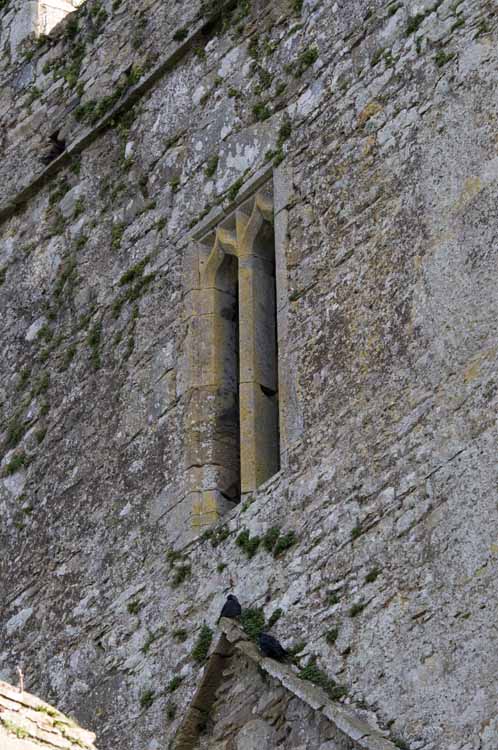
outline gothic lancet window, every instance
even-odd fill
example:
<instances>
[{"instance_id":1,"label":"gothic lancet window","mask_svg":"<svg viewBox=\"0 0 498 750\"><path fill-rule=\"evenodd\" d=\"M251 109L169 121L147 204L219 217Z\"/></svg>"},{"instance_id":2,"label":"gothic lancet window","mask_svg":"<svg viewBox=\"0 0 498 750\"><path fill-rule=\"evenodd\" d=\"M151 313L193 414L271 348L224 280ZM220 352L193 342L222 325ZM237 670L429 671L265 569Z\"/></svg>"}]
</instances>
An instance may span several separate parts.
<instances>
[{"instance_id":1,"label":"gothic lancet window","mask_svg":"<svg viewBox=\"0 0 498 750\"><path fill-rule=\"evenodd\" d=\"M187 410L187 466L190 490L193 494L193 526L204 526L216 520L220 513L236 504L242 496L254 491L280 469L279 403L275 252L272 193L269 188L262 188L201 238L197 288L190 291L189 353L191 378Z\"/></svg>"}]
</instances>

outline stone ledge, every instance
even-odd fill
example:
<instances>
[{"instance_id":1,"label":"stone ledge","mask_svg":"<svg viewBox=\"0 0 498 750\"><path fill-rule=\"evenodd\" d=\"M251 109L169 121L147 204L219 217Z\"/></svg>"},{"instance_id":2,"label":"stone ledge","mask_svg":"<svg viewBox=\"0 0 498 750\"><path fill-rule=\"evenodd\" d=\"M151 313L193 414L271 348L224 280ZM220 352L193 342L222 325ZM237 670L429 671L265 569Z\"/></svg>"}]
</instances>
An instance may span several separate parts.
<instances>
[{"instance_id":1,"label":"stone ledge","mask_svg":"<svg viewBox=\"0 0 498 750\"><path fill-rule=\"evenodd\" d=\"M288 666L262 656L256 647L247 637L240 627L233 621L221 617L219 624L220 629L229 642L233 645L234 649L253 661L261 669L278 682L287 690L316 711L320 711L336 728L340 732L354 742L358 747L367 750L397 750L397 746L390 740L384 737L374 728L358 716L349 708L331 700L323 689L299 678L292 669Z\"/></svg>"},{"instance_id":2,"label":"stone ledge","mask_svg":"<svg viewBox=\"0 0 498 750\"><path fill-rule=\"evenodd\" d=\"M0 746L2 750L35 750L57 748L61 750L96 750L94 744L95 738L94 734L81 728L73 721L47 703L24 691L20 691L8 684L0 681Z\"/></svg>"}]
</instances>

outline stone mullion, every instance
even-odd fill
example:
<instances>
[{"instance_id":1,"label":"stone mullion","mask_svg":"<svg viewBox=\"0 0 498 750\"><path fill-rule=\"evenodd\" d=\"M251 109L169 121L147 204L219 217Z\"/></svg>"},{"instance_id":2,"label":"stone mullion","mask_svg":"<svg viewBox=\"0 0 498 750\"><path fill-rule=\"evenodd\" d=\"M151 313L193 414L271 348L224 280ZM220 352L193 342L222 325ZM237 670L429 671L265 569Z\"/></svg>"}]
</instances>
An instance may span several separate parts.
<instances>
[{"instance_id":1,"label":"stone mullion","mask_svg":"<svg viewBox=\"0 0 498 750\"><path fill-rule=\"evenodd\" d=\"M239 259L239 329L240 375L239 395L240 403L241 486L242 494L256 490L259 485L275 472L275 455L274 436L278 434L278 412L267 393L277 390L276 375L276 350L271 351L270 334L275 317L274 282L264 250L256 248L255 242L265 220L256 195L249 215L246 206L237 212L237 247Z\"/></svg>"}]
</instances>

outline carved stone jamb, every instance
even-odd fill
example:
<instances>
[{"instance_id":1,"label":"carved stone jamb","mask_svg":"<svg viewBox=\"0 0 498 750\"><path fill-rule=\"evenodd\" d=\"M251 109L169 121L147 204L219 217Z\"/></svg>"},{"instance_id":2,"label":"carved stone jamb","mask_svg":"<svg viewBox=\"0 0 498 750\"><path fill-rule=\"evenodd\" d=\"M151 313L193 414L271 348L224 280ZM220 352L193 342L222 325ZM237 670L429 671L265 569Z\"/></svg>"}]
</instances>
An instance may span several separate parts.
<instances>
[{"instance_id":1,"label":"carved stone jamb","mask_svg":"<svg viewBox=\"0 0 498 750\"><path fill-rule=\"evenodd\" d=\"M240 496L240 471L238 417L237 338L237 278L235 238L228 230L220 227L204 241L210 253L200 254L198 288L190 292L189 358L190 388L187 416L186 449L188 484L192 499L192 525L195 531L214 523L233 506Z\"/></svg>"}]
</instances>

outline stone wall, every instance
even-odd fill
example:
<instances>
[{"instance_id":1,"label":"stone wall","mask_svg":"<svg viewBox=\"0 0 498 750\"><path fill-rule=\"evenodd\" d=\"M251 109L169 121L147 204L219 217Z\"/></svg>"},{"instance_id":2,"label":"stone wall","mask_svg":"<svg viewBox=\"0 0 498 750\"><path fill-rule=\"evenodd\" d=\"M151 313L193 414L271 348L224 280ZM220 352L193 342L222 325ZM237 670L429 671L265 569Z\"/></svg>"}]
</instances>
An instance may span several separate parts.
<instances>
[{"instance_id":1,"label":"stone wall","mask_svg":"<svg viewBox=\"0 0 498 750\"><path fill-rule=\"evenodd\" d=\"M96 729L99 746L158 750L172 737L200 679L192 651L204 620L212 628L228 590L233 590L246 607L263 607L266 617L283 610L274 630L287 646L303 642L301 653L347 688L342 703L367 710L383 731L414 750L494 750L496 730L494 602L498 548L496 445L497 275L494 250L498 165L496 142L496 14L491 2L395 2L307 0L297 3L239 3L217 23L210 8L175 2L88 2L16 63L2 62L0 103L1 145L0 337L2 342L1 376L0 674L13 681L16 665L23 663L28 687ZM191 233L228 213L244 195L244 186L272 167L290 191L277 211L286 214L287 235L279 239L288 291L280 333L280 366L289 374L292 429L280 472L231 513L212 535L193 538L184 468L187 336L184 293Z\"/></svg>"}]
</instances>

